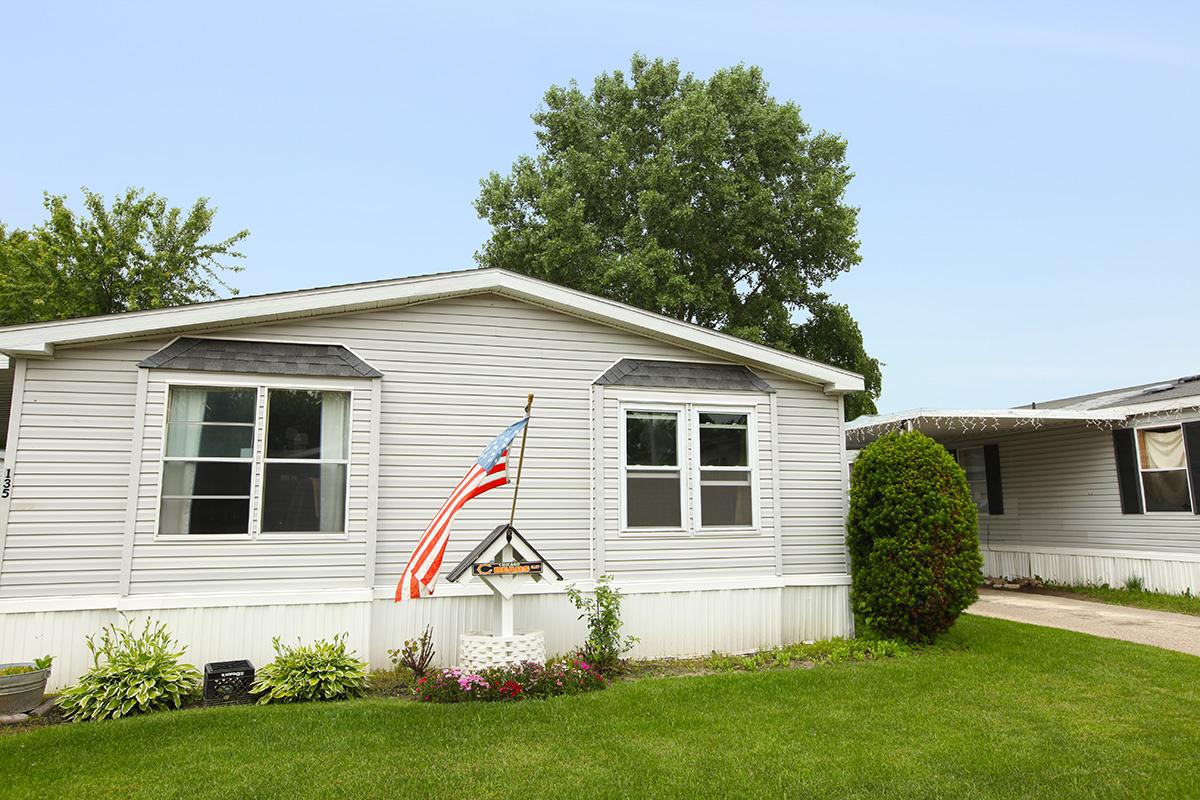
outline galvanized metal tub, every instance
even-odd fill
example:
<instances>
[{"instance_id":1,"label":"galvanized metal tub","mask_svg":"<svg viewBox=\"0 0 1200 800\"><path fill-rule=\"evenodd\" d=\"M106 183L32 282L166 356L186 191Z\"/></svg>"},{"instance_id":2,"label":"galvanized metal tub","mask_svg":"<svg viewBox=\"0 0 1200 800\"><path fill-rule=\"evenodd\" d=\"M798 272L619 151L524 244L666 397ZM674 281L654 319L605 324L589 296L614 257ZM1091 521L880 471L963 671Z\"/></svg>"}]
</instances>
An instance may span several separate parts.
<instances>
[{"instance_id":1,"label":"galvanized metal tub","mask_svg":"<svg viewBox=\"0 0 1200 800\"><path fill-rule=\"evenodd\" d=\"M28 712L41 704L51 668L45 669L12 675L0 675L0 714L11 714ZM30 662L0 663L0 670L16 666L35 666Z\"/></svg>"}]
</instances>

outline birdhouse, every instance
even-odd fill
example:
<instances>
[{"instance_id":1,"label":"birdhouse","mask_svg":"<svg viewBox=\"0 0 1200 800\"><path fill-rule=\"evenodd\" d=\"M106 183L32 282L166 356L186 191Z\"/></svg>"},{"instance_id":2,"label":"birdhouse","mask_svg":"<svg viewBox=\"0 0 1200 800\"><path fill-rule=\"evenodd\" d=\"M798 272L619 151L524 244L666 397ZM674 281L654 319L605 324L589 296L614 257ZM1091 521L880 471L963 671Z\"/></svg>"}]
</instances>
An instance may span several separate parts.
<instances>
[{"instance_id":1,"label":"birdhouse","mask_svg":"<svg viewBox=\"0 0 1200 800\"><path fill-rule=\"evenodd\" d=\"M561 575L516 528L509 524L502 524L493 529L451 572L446 580L457 583L483 582L497 599L496 630L492 633L466 633L459 636L459 667L475 671L493 666L513 665L528 661L544 663L546 659L545 638L541 631L516 634L514 626L514 597L522 585L548 580L563 580Z\"/></svg>"}]
</instances>

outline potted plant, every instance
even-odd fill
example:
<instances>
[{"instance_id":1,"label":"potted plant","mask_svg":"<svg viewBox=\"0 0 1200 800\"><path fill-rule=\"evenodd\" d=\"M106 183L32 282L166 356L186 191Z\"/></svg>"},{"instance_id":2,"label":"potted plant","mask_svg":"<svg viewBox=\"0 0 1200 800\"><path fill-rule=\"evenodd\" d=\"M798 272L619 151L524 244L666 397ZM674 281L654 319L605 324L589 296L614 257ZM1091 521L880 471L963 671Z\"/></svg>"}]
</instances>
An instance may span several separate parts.
<instances>
[{"instance_id":1,"label":"potted plant","mask_svg":"<svg viewBox=\"0 0 1200 800\"><path fill-rule=\"evenodd\" d=\"M50 673L52 656L45 656L32 662L16 663L0 663L0 714L12 714L28 712L41 704Z\"/></svg>"}]
</instances>

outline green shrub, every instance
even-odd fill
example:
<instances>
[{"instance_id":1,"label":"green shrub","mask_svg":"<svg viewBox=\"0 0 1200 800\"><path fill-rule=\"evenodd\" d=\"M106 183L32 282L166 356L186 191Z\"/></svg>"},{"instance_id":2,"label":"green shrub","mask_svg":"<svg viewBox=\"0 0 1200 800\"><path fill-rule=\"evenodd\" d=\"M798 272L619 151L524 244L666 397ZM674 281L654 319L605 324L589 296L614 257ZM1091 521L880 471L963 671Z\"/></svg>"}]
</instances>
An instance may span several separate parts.
<instances>
[{"instance_id":1,"label":"green shrub","mask_svg":"<svg viewBox=\"0 0 1200 800\"><path fill-rule=\"evenodd\" d=\"M164 624L146 618L141 633L134 632L131 620L126 619L124 626L113 625L103 628L98 636L88 636L87 645L93 656L93 665L78 682L61 693L58 704L71 720L93 720L122 717L132 714L180 707L186 697L195 693L200 685L200 674L194 666L179 661L185 650L171 635Z\"/></svg>"},{"instance_id":2,"label":"green shrub","mask_svg":"<svg viewBox=\"0 0 1200 800\"><path fill-rule=\"evenodd\" d=\"M958 615L976 599L982 564L977 531L977 513L962 470L945 448L920 432L890 433L865 448L858 457L852 472L847 536L852 570L852 606L861 623L882 636L918 642L931 641L951 626Z\"/></svg>"},{"instance_id":3,"label":"green shrub","mask_svg":"<svg viewBox=\"0 0 1200 800\"><path fill-rule=\"evenodd\" d=\"M319 640L310 644L284 645L277 636L273 641L276 658L257 672L252 691L260 695L258 703L345 699L363 695L368 687L367 664L348 652L346 645L346 634L339 634L330 641Z\"/></svg>"},{"instance_id":4,"label":"green shrub","mask_svg":"<svg viewBox=\"0 0 1200 800\"><path fill-rule=\"evenodd\" d=\"M587 620L589 636L579 651L579 657L606 675L615 674L620 668L622 656L630 650L639 641L637 637L621 637L621 627L620 608L622 596L619 590L611 586L611 576L600 576L590 599L572 584L566 591L569 599L576 608L582 612L578 618Z\"/></svg>"}]
</instances>

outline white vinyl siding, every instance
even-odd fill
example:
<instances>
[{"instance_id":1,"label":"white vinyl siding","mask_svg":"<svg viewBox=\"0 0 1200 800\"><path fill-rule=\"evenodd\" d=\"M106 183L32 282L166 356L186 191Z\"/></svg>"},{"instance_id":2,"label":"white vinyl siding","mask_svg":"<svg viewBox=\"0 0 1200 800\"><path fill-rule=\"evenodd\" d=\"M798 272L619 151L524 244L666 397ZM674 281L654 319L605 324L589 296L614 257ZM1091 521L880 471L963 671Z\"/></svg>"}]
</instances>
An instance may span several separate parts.
<instances>
[{"instance_id":1,"label":"white vinyl siding","mask_svg":"<svg viewBox=\"0 0 1200 800\"><path fill-rule=\"evenodd\" d=\"M841 406L837 399L824 394L820 388L801 382L763 374L777 389L778 442L783 574L788 575L817 574L844 574L849 569L845 545L846 481L843 443L844 439Z\"/></svg>"},{"instance_id":2,"label":"white vinyl siding","mask_svg":"<svg viewBox=\"0 0 1200 800\"><path fill-rule=\"evenodd\" d=\"M1121 514L1112 432L1095 428L1073 427L1023 432L989 439L998 444L1003 462L1005 515L980 518L980 537L982 546L1079 548L1091 551L1105 550L1200 554L1200 515L1180 513Z\"/></svg>"},{"instance_id":3,"label":"white vinyl siding","mask_svg":"<svg viewBox=\"0 0 1200 800\"><path fill-rule=\"evenodd\" d=\"M780 532L783 574L845 574L839 402L820 386L758 372L779 390L774 405L767 394L752 394L757 469L757 533L719 531L690 537L621 537L619 531L616 387L593 387L593 381L622 357L714 362L720 359L536 305L493 295L474 295L416 305L216 330L207 334L232 338L343 344L384 374L384 378L353 383L347 532L337 541L290 536L279 540L169 541L156 537L163 427L170 370L149 370L144 402L128 590L132 595L393 587L412 548L429 520L489 440L520 416L527 391L536 394L515 524L570 581L604 571L632 580L777 575L776 531ZM16 483L0 575L0 596L119 593L138 375L137 362L168 344L169 337L58 350L52 360L31 361L17 457ZM451 568L496 522L507 520L512 493L497 490L475 499L458 514L444 564ZM378 509L370 510L372 438L378 438ZM598 474L593 498L593 391L605 399L595 410ZM227 386L226 376L192 375L196 383ZM371 513L378 519L375 531L367 530ZM371 537L378 541L373 555L366 551Z\"/></svg>"},{"instance_id":4,"label":"white vinyl siding","mask_svg":"<svg viewBox=\"0 0 1200 800\"><path fill-rule=\"evenodd\" d=\"M488 442L521 415L527 391L535 395L515 525L569 580L589 577L594 566L591 542L591 394L593 381L621 357L714 361L686 350L516 300L486 295L444 300L406 308L286 323L237 332L238 337L271 336L294 341L338 341L383 373L376 586L394 586L410 552L430 519ZM508 517L512 494L501 489L475 498L457 514L444 564L448 569L464 557L483 535ZM665 563L644 565L647 571L664 568Z\"/></svg>"},{"instance_id":5,"label":"white vinyl siding","mask_svg":"<svg viewBox=\"0 0 1200 800\"><path fill-rule=\"evenodd\" d=\"M13 486L0 571L0 597L52 595L62 596L116 594L118 587L128 494L130 458L138 379L137 361L168 343L169 338L131 343L126 342L59 350L53 359L25 359L26 371L17 448L10 456L14 465Z\"/></svg>"}]
</instances>

